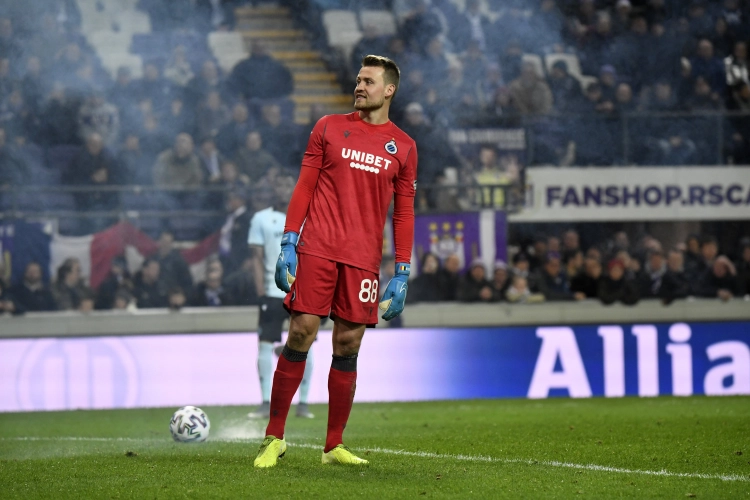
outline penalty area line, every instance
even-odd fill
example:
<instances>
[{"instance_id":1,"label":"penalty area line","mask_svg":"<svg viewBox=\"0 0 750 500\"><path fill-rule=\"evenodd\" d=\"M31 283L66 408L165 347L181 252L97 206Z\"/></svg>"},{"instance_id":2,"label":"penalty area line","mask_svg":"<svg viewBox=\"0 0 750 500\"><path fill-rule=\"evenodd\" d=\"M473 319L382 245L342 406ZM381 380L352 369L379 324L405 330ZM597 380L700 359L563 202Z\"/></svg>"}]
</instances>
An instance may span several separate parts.
<instances>
[{"instance_id":1,"label":"penalty area line","mask_svg":"<svg viewBox=\"0 0 750 500\"><path fill-rule=\"evenodd\" d=\"M399 456L472 462L504 464L521 464L525 465L572 469L611 473L692 479L718 480L730 482L750 482L750 477L736 474L718 474L674 472L666 470L631 469L593 464L581 464L549 460L541 460L510 458L500 458L483 455L448 454L420 451L415 452L402 450L374 447L372 448L358 448L364 451ZM100 437L87 437L61 436L59 437L0 437L0 441L13 441L22 442L45 441L104 442L157 443L174 442L166 439L152 438ZM232 438L209 439L213 442L240 443L257 443L258 439ZM322 450L322 444L302 443L291 442L287 444L292 447Z\"/></svg>"}]
</instances>

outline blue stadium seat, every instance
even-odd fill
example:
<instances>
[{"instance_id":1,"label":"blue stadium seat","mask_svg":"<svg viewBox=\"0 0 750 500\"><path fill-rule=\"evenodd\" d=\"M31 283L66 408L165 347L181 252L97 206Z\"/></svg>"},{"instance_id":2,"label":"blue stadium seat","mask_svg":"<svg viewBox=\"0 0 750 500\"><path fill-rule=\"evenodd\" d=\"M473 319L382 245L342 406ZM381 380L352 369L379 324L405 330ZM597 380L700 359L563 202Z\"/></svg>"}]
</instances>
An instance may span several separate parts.
<instances>
[{"instance_id":1,"label":"blue stadium seat","mask_svg":"<svg viewBox=\"0 0 750 500\"><path fill-rule=\"evenodd\" d=\"M47 151L47 166L51 169L63 174L66 172L68 167L72 160L81 150L81 146L69 145L59 145L50 147Z\"/></svg>"},{"instance_id":2,"label":"blue stadium seat","mask_svg":"<svg viewBox=\"0 0 750 500\"><path fill-rule=\"evenodd\" d=\"M130 51L134 54L153 57L156 54L167 55L170 47L168 37L165 33L144 33L142 34L134 34L131 42Z\"/></svg>"}]
</instances>

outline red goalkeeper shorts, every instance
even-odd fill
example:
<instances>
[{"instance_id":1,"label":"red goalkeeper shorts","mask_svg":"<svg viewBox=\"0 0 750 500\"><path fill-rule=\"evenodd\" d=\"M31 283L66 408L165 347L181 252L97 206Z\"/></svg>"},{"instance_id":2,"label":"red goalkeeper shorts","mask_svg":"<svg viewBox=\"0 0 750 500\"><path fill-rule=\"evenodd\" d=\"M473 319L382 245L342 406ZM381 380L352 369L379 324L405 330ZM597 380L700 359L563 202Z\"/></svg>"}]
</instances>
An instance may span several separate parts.
<instances>
[{"instance_id":1,"label":"red goalkeeper shorts","mask_svg":"<svg viewBox=\"0 0 750 500\"><path fill-rule=\"evenodd\" d=\"M285 308L290 312L306 313L324 317L339 318L355 323L373 326L378 323L379 276L375 273L307 254L298 254L296 278L284 301Z\"/></svg>"}]
</instances>

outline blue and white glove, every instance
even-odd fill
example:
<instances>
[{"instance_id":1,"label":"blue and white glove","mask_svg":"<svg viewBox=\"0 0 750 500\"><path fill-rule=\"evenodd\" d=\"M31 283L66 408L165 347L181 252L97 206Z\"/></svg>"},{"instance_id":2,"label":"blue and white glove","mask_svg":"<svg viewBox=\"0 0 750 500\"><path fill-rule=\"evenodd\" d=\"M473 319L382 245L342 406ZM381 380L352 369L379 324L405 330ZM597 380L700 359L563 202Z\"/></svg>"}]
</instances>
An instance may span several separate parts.
<instances>
[{"instance_id":1,"label":"blue and white glove","mask_svg":"<svg viewBox=\"0 0 750 500\"><path fill-rule=\"evenodd\" d=\"M395 273L386 287L378 307L384 311L382 318L388 321L400 315L404 308L408 285L408 279L410 272L410 264L404 263L396 263L395 268Z\"/></svg>"},{"instance_id":2,"label":"blue and white glove","mask_svg":"<svg viewBox=\"0 0 750 500\"><path fill-rule=\"evenodd\" d=\"M296 245L299 237L297 233L291 231L284 233L281 242L281 251L276 264L275 278L275 282L278 288L285 292L289 293L292 284L296 278L297 262Z\"/></svg>"}]
</instances>

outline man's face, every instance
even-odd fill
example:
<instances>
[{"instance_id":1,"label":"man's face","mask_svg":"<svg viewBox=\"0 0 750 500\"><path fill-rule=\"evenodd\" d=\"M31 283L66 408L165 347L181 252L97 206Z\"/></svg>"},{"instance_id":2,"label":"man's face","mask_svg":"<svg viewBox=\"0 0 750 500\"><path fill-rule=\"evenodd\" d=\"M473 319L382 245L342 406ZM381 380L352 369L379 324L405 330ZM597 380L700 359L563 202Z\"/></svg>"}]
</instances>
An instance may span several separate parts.
<instances>
[{"instance_id":1,"label":"man's face","mask_svg":"<svg viewBox=\"0 0 750 500\"><path fill-rule=\"evenodd\" d=\"M458 256L454 255L449 255L446 259L444 263L444 267L447 271L451 273L455 273L459 271L460 262Z\"/></svg>"},{"instance_id":2,"label":"man's face","mask_svg":"<svg viewBox=\"0 0 750 500\"><path fill-rule=\"evenodd\" d=\"M619 281L623 277L624 273L624 269L622 265L614 265L609 272L609 274L610 278L615 281Z\"/></svg>"},{"instance_id":3,"label":"man's face","mask_svg":"<svg viewBox=\"0 0 750 500\"><path fill-rule=\"evenodd\" d=\"M405 117L408 124L412 126L416 126L421 125L424 121L424 117L422 112L418 110L412 110L407 112Z\"/></svg>"},{"instance_id":4,"label":"man's face","mask_svg":"<svg viewBox=\"0 0 750 500\"><path fill-rule=\"evenodd\" d=\"M722 278L726 276L727 274L727 270L726 266L723 262L717 261L713 264L713 274L718 278Z\"/></svg>"},{"instance_id":5,"label":"man's face","mask_svg":"<svg viewBox=\"0 0 750 500\"><path fill-rule=\"evenodd\" d=\"M274 126L278 126L282 121L281 112L281 108L277 105L268 105L263 107L262 112L265 121L270 124Z\"/></svg>"},{"instance_id":6,"label":"man's face","mask_svg":"<svg viewBox=\"0 0 750 500\"><path fill-rule=\"evenodd\" d=\"M560 260L556 258L550 258L545 265L545 269L547 273L551 276L555 277L560 274Z\"/></svg>"},{"instance_id":7,"label":"man's face","mask_svg":"<svg viewBox=\"0 0 750 500\"><path fill-rule=\"evenodd\" d=\"M151 261L148 265L143 268L143 277L146 281L153 282L158 280L160 272L160 264L155 261Z\"/></svg>"},{"instance_id":8,"label":"man's face","mask_svg":"<svg viewBox=\"0 0 750 500\"><path fill-rule=\"evenodd\" d=\"M705 59L709 59L713 57L713 45L708 40L704 40L699 43L698 49L698 53L701 58Z\"/></svg>"},{"instance_id":9,"label":"man's face","mask_svg":"<svg viewBox=\"0 0 750 500\"><path fill-rule=\"evenodd\" d=\"M497 159L495 151L491 148L481 148L479 155L479 161L482 166L494 166Z\"/></svg>"},{"instance_id":10,"label":"man's face","mask_svg":"<svg viewBox=\"0 0 750 500\"><path fill-rule=\"evenodd\" d=\"M708 261L714 260L718 252L717 245L713 242L707 242L702 245L701 249L701 253L704 259Z\"/></svg>"},{"instance_id":11,"label":"man's face","mask_svg":"<svg viewBox=\"0 0 750 500\"><path fill-rule=\"evenodd\" d=\"M652 271L660 270L664 263L664 259L662 255L658 253L655 253L650 256L649 261L649 265Z\"/></svg>"},{"instance_id":12,"label":"man's face","mask_svg":"<svg viewBox=\"0 0 750 500\"><path fill-rule=\"evenodd\" d=\"M221 284L221 275L217 272L213 272L207 276L206 283L207 288L212 290L216 290L220 288Z\"/></svg>"},{"instance_id":13,"label":"man's face","mask_svg":"<svg viewBox=\"0 0 750 500\"><path fill-rule=\"evenodd\" d=\"M586 275L592 278L597 279L601 276L602 267L600 262L595 259L590 258L585 260L585 269Z\"/></svg>"},{"instance_id":14,"label":"man's face","mask_svg":"<svg viewBox=\"0 0 750 500\"><path fill-rule=\"evenodd\" d=\"M386 86L384 79L385 72L384 68L366 66L361 68L357 77L357 83L354 93L354 108L361 111L371 111L379 109L384 105L386 96L392 96L396 86L392 84Z\"/></svg>"},{"instance_id":15,"label":"man's face","mask_svg":"<svg viewBox=\"0 0 750 500\"><path fill-rule=\"evenodd\" d=\"M499 268L494 270L494 280L499 283L502 283L506 281L507 277L507 273L506 269Z\"/></svg>"},{"instance_id":16,"label":"man's face","mask_svg":"<svg viewBox=\"0 0 750 500\"><path fill-rule=\"evenodd\" d=\"M578 249L579 245L579 235L574 231L566 231L563 236L564 242L564 246L566 249L573 250Z\"/></svg>"},{"instance_id":17,"label":"man's face","mask_svg":"<svg viewBox=\"0 0 750 500\"><path fill-rule=\"evenodd\" d=\"M485 276L485 270L483 266L477 265L471 268L471 274L472 278L476 281L479 281L484 280Z\"/></svg>"},{"instance_id":18,"label":"man's face","mask_svg":"<svg viewBox=\"0 0 750 500\"><path fill-rule=\"evenodd\" d=\"M41 269L39 265L35 264L32 264L27 267L24 277L25 281L33 285L38 283L41 281L42 275Z\"/></svg>"},{"instance_id":19,"label":"man's face","mask_svg":"<svg viewBox=\"0 0 750 500\"><path fill-rule=\"evenodd\" d=\"M177 136L175 143L175 152L179 158L185 158L192 154L193 150L193 142L190 136L186 134L181 134Z\"/></svg>"},{"instance_id":20,"label":"man's face","mask_svg":"<svg viewBox=\"0 0 750 500\"><path fill-rule=\"evenodd\" d=\"M163 233L159 236L158 245L160 253L165 254L171 252L173 245L173 238L172 234L168 233Z\"/></svg>"},{"instance_id":21,"label":"man's face","mask_svg":"<svg viewBox=\"0 0 750 500\"><path fill-rule=\"evenodd\" d=\"M673 251L669 253L667 262L669 270L675 272L681 272L683 268L683 261L684 263L683 253Z\"/></svg>"},{"instance_id":22,"label":"man's face","mask_svg":"<svg viewBox=\"0 0 750 500\"><path fill-rule=\"evenodd\" d=\"M104 145L102 137L98 133L94 133L89 136L86 142L87 149L91 155L98 155L102 150Z\"/></svg>"},{"instance_id":23,"label":"man's face","mask_svg":"<svg viewBox=\"0 0 750 500\"><path fill-rule=\"evenodd\" d=\"M246 141L246 148L251 151L257 151L261 149L262 143L261 135L257 132L252 132L247 135Z\"/></svg>"},{"instance_id":24,"label":"man's face","mask_svg":"<svg viewBox=\"0 0 750 500\"><path fill-rule=\"evenodd\" d=\"M236 104L232 110L232 114L233 120L237 123L244 123L248 118L248 111L246 106L242 104Z\"/></svg>"}]
</instances>

